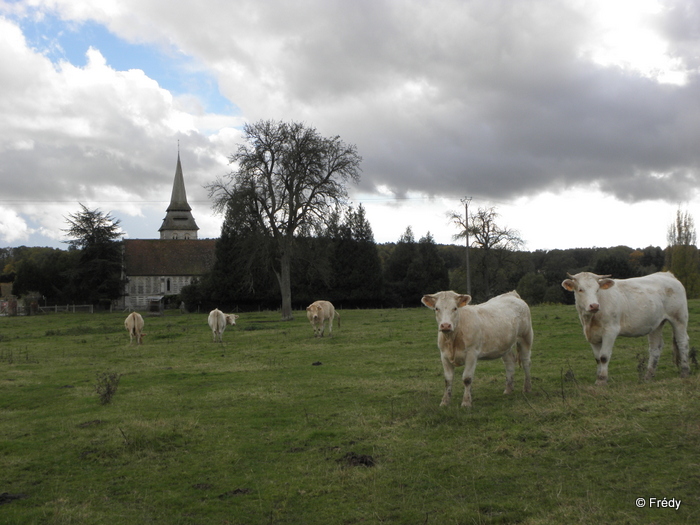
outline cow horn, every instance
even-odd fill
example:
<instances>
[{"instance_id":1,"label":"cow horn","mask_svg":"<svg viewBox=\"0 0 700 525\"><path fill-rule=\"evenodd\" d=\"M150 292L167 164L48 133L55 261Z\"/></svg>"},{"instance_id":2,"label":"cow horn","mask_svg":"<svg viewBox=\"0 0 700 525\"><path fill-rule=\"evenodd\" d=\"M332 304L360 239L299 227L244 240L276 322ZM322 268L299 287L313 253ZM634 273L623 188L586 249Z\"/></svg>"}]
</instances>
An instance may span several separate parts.
<instances>
[{"instance_id":1,"label":"cow horn","mask_svg":"<svg viewBox=\"0 0 700 525\"><path fill-rule=\"evenodd\" d=\"M574 276L572 275L568 272L567 271L567 275L570 279L574 279Z\"/></svg>"}]
</instances>

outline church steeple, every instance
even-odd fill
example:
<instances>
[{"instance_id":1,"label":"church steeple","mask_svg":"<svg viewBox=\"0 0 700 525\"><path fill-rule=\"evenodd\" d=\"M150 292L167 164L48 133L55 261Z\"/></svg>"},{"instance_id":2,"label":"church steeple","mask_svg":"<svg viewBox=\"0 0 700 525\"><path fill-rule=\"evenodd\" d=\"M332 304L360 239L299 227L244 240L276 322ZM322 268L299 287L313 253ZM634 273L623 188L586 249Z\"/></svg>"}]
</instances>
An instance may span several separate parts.
<instances>
[{"instance_id":1,"label":"church steeple","mask_svg":"<svg viewBox=\"0 0 700 525\"><path fill-rule=\"evenodd\" d=\"M191 213L191 208L188 203L186 193L179 152L178 152L177 163L170 204L166 211L166 215L160 228L160 239L197 239L197 234L198 228Z\"/></svg>"}]
</instances>

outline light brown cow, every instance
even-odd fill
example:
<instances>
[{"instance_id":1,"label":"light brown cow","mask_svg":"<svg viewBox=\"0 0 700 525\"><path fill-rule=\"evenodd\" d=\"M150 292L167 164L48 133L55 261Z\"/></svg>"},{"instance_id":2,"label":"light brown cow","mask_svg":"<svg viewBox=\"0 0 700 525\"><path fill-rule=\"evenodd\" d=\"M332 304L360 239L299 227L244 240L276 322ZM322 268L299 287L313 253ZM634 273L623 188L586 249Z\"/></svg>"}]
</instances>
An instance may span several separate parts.
<instances>
[{"instance_id":1,"label":"light brown cow","mask_svg":"<svg viewBox=\"0 0 700 525\"><path fill-rule=\"evenodd\" d=\"M134 337L138 344L142 344L142 337L147 334L142 332L144 326L144 322L143 318L140 314L136 312L131 312L125 320L125 327L129 333L130 337L130 344L133 344Z\"/></svg>"},{"instance_id":2,"label":"light brown cow","mask_svg":"<svg viewBox=\"0 0 700 525\"><path fill-rule=\"evenodd\" d=\"M531 388L530 367L530 358L533 335L530 311L526 303L514 291L496 297L482 304L468 306L472 296L458 294L452 291L444 291L422 297L422 303L435 311L438 328L438 347L440 351L445 381L445 388L441 406L448 405L451 399L455 366L464 366L463 381L465 386L462 407L470 407L472 403L471 388L477 361L501 358L504 362L506 370L506 387L504 393L509 394L513 392L515 365L519 360L525 372L524 392L529 392ZM517 344L517 355L513 348Z\"/></svg>"},{"instance_id":3,"label":"light brown cow","mask_svg":"<svg viewBox=\"0 0 700 525\"><path fill-rule=\"evenodd\" d=\"M323 337L325 330L325 323L328 322L328 326L329 336L332 337L332 330L334 317L338 317L338 326L340 326L340 315L329 301L320 300L313 303L306 308L307 312L307 316L313 328L315 337Z\"/></svg>"},{"instance_id":4,"label":"light brown cow","mask_svg":"<svg viewBox=\"0 0 700 525\"><path fill-rule=\"evenodd\" d=\"M234 321L240 317L235 314L225 314L217 309L213 309L208 316L208 324L212 330L214 342L222 342L222 335L227 325L234 325L237 323Z\"/></svg>"}]
</instances>

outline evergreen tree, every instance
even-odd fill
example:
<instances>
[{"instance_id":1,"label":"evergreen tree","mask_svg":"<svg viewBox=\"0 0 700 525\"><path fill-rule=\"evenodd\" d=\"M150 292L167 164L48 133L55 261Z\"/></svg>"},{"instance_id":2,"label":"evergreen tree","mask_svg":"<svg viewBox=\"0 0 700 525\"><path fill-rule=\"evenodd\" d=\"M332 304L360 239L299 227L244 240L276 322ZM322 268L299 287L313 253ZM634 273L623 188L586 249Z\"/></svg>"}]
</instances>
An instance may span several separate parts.
<instances>
[{"instance_id":1,"label":"evergreen tree","mask_svg":"<svg viewBox=\"0 0 700 525\"><path fill-rule=\"evenodd\" d=\"M416 248L416 255L408 268L404 285L406 294L410 297L415 297L419 301L422 296L428 293L433 293L447 289L449 285L449 273L442 257L439 252L432 236L429 231L425 236L420 239Z\"/></svg>"},{"instance_id":2,"label":"evergreen tree","mask_svg":"<svg viewBox=\"0 0 700 525\"><path fill-rule=\"evenodd\" d=\"M71 294L74 300L91 304L106 303L121 296L123 291L123 283L121 279L121 245L120 240L123 235L119 227L120 221L98 210L90 210L81 203L81 211L66 218L70 228L63 230L70 239L66 241L72 250L80 250L80 256L77 266L71 271Z\"/></svg>"},{"instance_id":3,"label":"evergreen tree","mask_svg":"<svg viewBox=\"0 0 700 525\"><path fill-rule=\"evenodd\" d=\"M405 286L408 270L416 254L416 245L411 227L409 226L399 239L393 250L388 257L385 264L384 275L387 297L390 304L394 306L411 305L411 295L406 293Z\"/></svg>"},{"instance_id":4,"label":"evergreen tree","mask_svg":"<svg viewBox=\"0 0 700 525\"><path fill-rule=\"evenodd\" d=\"M356 211L350 208L346 214L344 222L339 226L337 221L331 223L331 228L333 244L333 252L331 263L334 280L332 293L333 299L345 305L355 307L366 306L379 306L383 299L383 279L380 261L371 226L366 217L364 208L361 204Z\"/></svg>"}]
</instances>

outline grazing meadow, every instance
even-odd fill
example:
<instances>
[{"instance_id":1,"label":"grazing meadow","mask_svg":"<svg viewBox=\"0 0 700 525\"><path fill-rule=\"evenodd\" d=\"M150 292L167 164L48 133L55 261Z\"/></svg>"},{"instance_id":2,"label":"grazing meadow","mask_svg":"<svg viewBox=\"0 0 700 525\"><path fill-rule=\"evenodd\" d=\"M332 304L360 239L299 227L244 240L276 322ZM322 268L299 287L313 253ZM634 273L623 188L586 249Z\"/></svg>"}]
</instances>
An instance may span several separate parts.
<instances>
[{"instance_id":1,"label":"grazing meadow","mask_svg":"<svg viewBox=\"0 0 700 525\"><path fill-rule=\"evenodd\" d=\"M398 523L403 524L700 523L700 382L695 359L690 378L681 380L671 358L670 327L665 328L666 345L654 381L645 382L646 338L618 339L611 359L609 386L594 387L596 365L573 306L545 305L531 308L535 333L532 357L533 392L522 394L523 370L516 370L516 393L504 397L505 374L502 360L478 363L473 386L473 409L459 407L463 386L456 379L451 406L439 408L444 385L437 346L435 316L429 309L340 310L341 326L334 324L333 337L315 338L304 311L295 312L295 321L281 322L279 312L241 312L236 326L225 329L223 344L213 343L205 314L145 315L144 345L131 345L123 323L126 313L62 314L0 318L0 524L341 524ZM700 346L700 301L691 301L690 347Z\"/></svg>"}]
</instances>

